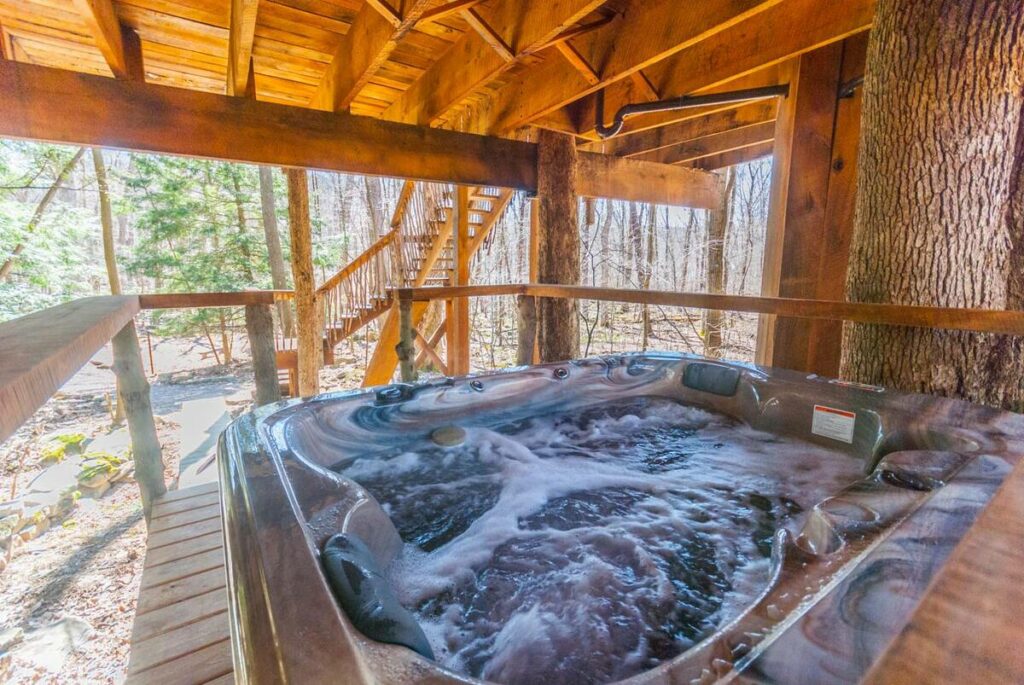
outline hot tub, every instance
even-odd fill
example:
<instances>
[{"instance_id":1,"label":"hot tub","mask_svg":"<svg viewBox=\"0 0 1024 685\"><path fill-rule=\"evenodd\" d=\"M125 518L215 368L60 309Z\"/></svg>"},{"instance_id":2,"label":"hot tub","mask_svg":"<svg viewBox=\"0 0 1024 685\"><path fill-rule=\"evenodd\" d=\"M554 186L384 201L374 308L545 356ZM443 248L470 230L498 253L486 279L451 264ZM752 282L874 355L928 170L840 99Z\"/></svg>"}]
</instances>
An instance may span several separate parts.
<instances>
[{"instance_id":1,"label":"hot tub","mask_svg":"<svg viewBox=\"0 0 1024 685\"><path fill-rule=\"evenodd\" d=\"M848 683L860 680L907 620L930 580L1024 451L1024 417L953 400L897 393L784 371L673 354L637 353L281 402L237 419L221 437L220 459L234 650L240 682L453 683L704 683L735 675L753 682ZM330 562L339 542L361 549L366 562L355 577Z\"/></svg>"}]
</instances>

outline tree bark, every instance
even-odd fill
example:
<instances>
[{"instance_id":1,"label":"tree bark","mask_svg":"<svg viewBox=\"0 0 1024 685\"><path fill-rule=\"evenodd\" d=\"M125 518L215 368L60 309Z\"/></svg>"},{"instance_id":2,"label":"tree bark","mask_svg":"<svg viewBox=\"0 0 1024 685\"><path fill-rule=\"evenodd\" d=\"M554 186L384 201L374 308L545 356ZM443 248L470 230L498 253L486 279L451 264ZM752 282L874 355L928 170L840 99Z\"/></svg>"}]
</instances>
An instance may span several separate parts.
<instances>
[{"instance_id":1,"label":"tree bark","mask_svg":"<svg viewBox=\"0 0 1024 685\"><path fill-rule=\"evenodd\" d=\"M850 301L1000 309L1011 306L1012 282L1021 275L1012 272L1011 199L1024 98L1024 8L1019 0L881 0L869 49L863 107L860 178L847 288ZM1024 380L1018 341L999 336L910 328L846 325L841 375L849 379L907 390L959 397L996 406L1017 407L1024 398Z\"/></svg>"},{"instance_id":2,"label":"tree bark","mask_svg":"<svg viewBox=\"0 0 1024 685\"><path fill-rule=\"evenodd\" d=\"M153 417L150 396L150 386L144 373L139 345L134 322L130 322L112 338L113 358L113 367L118 380L119 402L125 409L132 446L132 455L135 466L135 478L139 485L143 507L147 520L150 516L153 500L166 492L162 454Z\"/></svg>"},{"instance_id":3,"label":"tree bark","mask_svg":"<svg viewBox=\"0 0 1024 685\"><path fill-rule=\"evenodd\" d=\"M71 172L80 160L87 148L81 147L59 172L51 186L42 197L26 227L26 234L32 234L38 225L43 215ZM24 251L24 243L18 243L0 267L0 282L8 278L16 259Z\"/></svg>"},{"instance_id":4,"label":"tree bark","mask_svg":"<svg viewBox=\"0 0 1024 685\"><path fill-rule=\"evenodd\" d=\"M278 401L281 397L276 364L276 353L274 345L273 320L270 305L246 305L245 310L245 323L251 351L256 393L255 400L256 406L260 406Z\"/></svg>"},{"instance_id":5,"label":"tree bark","mask_svg":"<svg viewBox=\"0 0 1024 685\"><path fill-rule=\"evenodd\" d=\"M272 168L265 166L259 166L259 175L262 219L273 288L280 290L289 290L288 278L278 228ZM281 300L278 304L278 313L284 337L291 337L295 328L290 303Z\"/></svg>"},{"instance_id":6,"label":"tree bark","mask_svg":"<svg viewBox=\"0 0 1024 685\"><path fill-rule=\"evenodd\" d=\"M576 178L577 154L573 138L568 135L542 130L538 139L538 195L539 203L538 250L538 283L578 285L580 280L580 248ZM579 340L578 321L575 301L568 299L542 298L539 307L539 344L541 362L547 362L573 359L579 356Z\"/></svg>"},{"instance_id":7,"label":"tree bark","mask_svg":"<svg viewBox=\"0 0 1024 685\"><path fill-rule=\"evenodd\" d=\"M708 233L705 247L707 256L708 292L712 294L723 294L725 290L725 242L730 219L730 205L735 176L731 169L726 169L724 173L726 182L721 204L718 208L709 212ZM721 353L723 316L721 310L706 310L704 356L719 358Z\"/></svg>"},{"instance_id":8,"label":"tree bark","mask_svg":"<svg viewBox=\"0 0 1024 685\"><path fill-rule=\"evenodd\" d=\"M300 396L306 397L319 393L319 371L323 355L321 313L317 304L312 248L307 170L288 168L285 172L288 183L289 209L289 227L291 240L292 270L295 287L295 300L297 323L298 391Z\"/></svg>"},{"instance_id":9,"label":"tree bark","mask_svg":"<svg viewBox=\"0 0 1024 685\"><path fill-rule=\"evenodd\" d=\"M92 147L91 152L97 183L104 259L111 295L120 295L122 291L117 267L113 228L113 223L106 169L101 149Z\"/></svg>"}]
</instances>

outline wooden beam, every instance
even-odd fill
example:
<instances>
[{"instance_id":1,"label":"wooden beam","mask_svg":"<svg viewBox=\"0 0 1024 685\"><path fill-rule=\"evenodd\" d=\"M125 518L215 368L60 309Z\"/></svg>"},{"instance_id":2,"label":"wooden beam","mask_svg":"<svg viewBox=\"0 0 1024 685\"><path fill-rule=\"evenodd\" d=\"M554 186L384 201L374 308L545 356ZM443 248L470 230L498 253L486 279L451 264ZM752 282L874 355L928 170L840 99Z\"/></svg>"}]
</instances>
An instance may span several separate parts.
<instances>
[{"instance_id":1,"label":"wooden beam","mask_svg":"<svg viewBox=\"0 0 1024 685\"><path fill-rule=\"evenodd\" d=\"M437 125L457 105L471 93L495 79L511 67L513 63L497 53L489 42L476 31L468 31L414 82L382 115L383 119L422 125ZM603 3L599 0L568 0L557 2L546 0L498 0L489 7L473 8L501 42L510 48L511 53L517 58L541 48Z\"/></svg>"},{"instance_id":2,"label":"wooden beam","mask_svg":"<svg viewBox=\"0 0 1024 685\"><path fill-rule=\"evenodd\" d=\"M712 208L717 206L723 190L722 179L716 175L693 169L592 153L579 153L577 190L581 196L619 199L630 197L633 201L701 208Z\"/></svg>"},{"instance_id":3,"label":"wooden beam","mask_svg":"<svg viewBox=\"0 0 1024 685\"><path fill-rule=\"evenodd\" d=\"M691 167L707 171L711 171L750 162L772 156L774 149L774 141L768 142L715 155L698 159L687 165Z\"/></svg>"},{"instance_id":4,"label":"wooden beam","mask_svg":"<svg viewBox=\"0 0 1024 685\"><path fill-rule=\"evenodd\" d=\"M543 131L539 132L538 192L539 217L538 246L539 255L538 282L577 286L580 280L580 233L577 219L578 203L577 180L588 172L581 167L577 168L579 158L573 138L564 134ZM576 305L574 301L545 299L539 304L538 331L541 363L573 359L579 357L579 332Z\"/></svg>"},{"instance_id":5,"label":"wooden beam","mask_svg":"<svg viewBox=\"0 0 1024 685\"><path fill-rule=\"evenodd\" d=\"M139 295L140 308L146 310L156 309L199 308L224 307L270 304L294 298L294 292L287 290L254 290L250 291L199 293L180 293L146 294Z\"/></svg>"},{"instance_id":6,"label":"wooden beam","mask_svg":"<svg viewBox=\"0 0 1024 685\"><path fill-rule=\"evenodd\" d=\"M849 247L853 229L853 208L856 190L857 156L860 127L860 92L854 98L837 100L836 94L841 84L863 74L867 43L865 33L838 44L829 45L802 57L799 99L783 239L779 296L824 299L844 298ZM838 376L841 350L841 329L818 322L779 318L775 323L772 365L827 376Z\"/></svg>"},{"instance_id":7,"label":"wooden beam","mask_svg":"<svg viewBox=\"0 0 1024 685\"><path fill-rule=\"evenodd\" d=\"M491 133L506 132L527 124L533 119L566 105L610 83L623 79L684 49L708 39L718 33L778 4L782 0L731 0L727 2L682 3L677 0L633 0L617 21L571 41L572 49L602 77L599 83L591 83L575 66L564 60L552 59L514 78L496 93L487 107L479 112L473 126L476 131Z\"/></svg>"},{"instance_id":8,"label":"wooden beam","mask_svg":"<svg viewBox=\"0 0 1024 685\"><path fill-rule=\"evenodd\" d=\"M288 186L288 204L293 282L295 286L295 299L297 327L298 369L298 394L304 398L319 393L319 371L323 357L321 312L317 299L312 253L312 242L308 198L308 178L306 170L290 168L285 170Z\"/></svg>"},{"instance_id":9,"label":"wooden beam","mask_svg":"<svg viewBox=\"0 0 1024 685\"><path fill-rule=\"evenodd\" d=\"M4 60L0 66L0 136L266 164L506 188L536 192L536 144L394 123L340 113L330 113L208 93L123 81ZM626 200L686 204L705 194L709 179L661 165L635 166L589 153L580 155L590 170L580 181L581 194ZM646 182L660 177L662 195L656 195Z\"/></svg>"},{"instance_id":10,"label":"wooden beam","mask_svg":"<svg viewBox=\"0 0 1024 685\"><path fill-rule=\"evenodd\" d=\"M330 113L149 84L141 84L9 61L0 64L0 136L248 162L427 180L507 187L534 192L536 188L536 146L528 143L404 125L338 113Z\"/></svg>"},{"instance_id":11,"label":"wooden beam","mask_svg":"<svg viewBox=\"0 0 1024 685\"><path fill-rule=\"evenodd\" d=\"M121 26L114 8L113 0L72 0L74 7L78 12L115 77L125 79L132 77L123 41Z\"/></svg>"},{"instance_id":12,"label":"wooden beam","mask_svg":"<svg viewBox=\"0 0 1024 685\"><path fill-rule=\"evenodd\" d=\"M230 0L227 72L227 80L226 91L228 95L237 96L245 95L250 86L250 72L259 0Z\"/></svg>"},{"instance_id":13,"label":"wooden beam","mask_svg":"<svg viewBox=\"0 0 1024 685\"><path fill-rule=\"evenodd\" d=\"M415 363L417 367L421 364L421 357L429 358L443 375L450 375L447 364L441 359L432 343L421 335L417 329L413 331L415 341L419 346L421 353L416 359Z\"/></svg>"},{"instance_id":14,"label":"wooden beam","mask_svg":"<svg viewBox=\"0 0 1024 685\"><path fill-rule=\"evenodd\" d=\"M469 242L468 251L470 258L474 256L495 225L500 219L512 198L514 191L506 190L502 190L499 197L490 199L492 203L492 209L488 215L484 225L476 227L474 234Z\"/></svg>"},{"instance_id":15,"label":"wooden beam","mask_svg":"<svg viewBox=\"0 0 1024 685\"><path fill-rule=\"evenodd\" d=\"M690 119L666 126L645 131L633 135L617 136L601 144L594 143L591 149L616 156L634 156L738 128L775 120L778 104L775 99L743 105L694 119Z\"/></svg>"},{"instance_id":16,"label":"wooden beam","mask_svg":"<svg viewBox=\"0 0 1024 685\"><path fill-rule=\"evenodd\" d=\"M138 298L134 296L84 298L8 321L0 323L0 408L0 442L8 437L58 390L63 384L132 319L139 310Z\"/></svg>"},{"instance_id":17,"label":"wooden beam","mask_svg":"<svg viewBox=\"0 0 1024 685\"><path fill-rule=\"evenodd\" d=\"M414 302L422 303L455 297L488 297L518 295L530 295L535 297L591 300L742 312L815 319L885 325L972 331L1011 335L1024 335L1024 311L1014 311L884 304L769 297L760 297L667 291L639 290L545 284L504 284L460 287L442 287L395 289L400 293L407 292Z\"/></svg>"},{"instance_id":18,"label":"wooden beam","mask_svg":"<svg viewBox=\"0 0 1024 685\"><path fill-rule=\"evenodd\" d=\"M424 11L420 18L420 24L436 22L459 13L480 3L483 0L453 0L453 1L441 4Z\"/></svg>"},{"instance_id":19,"label":"wooden beam","mask_svg":"<svg viewBox=\"0 0 1024 685\"><path fill-rule=\"evenodd\" d=\"M762 263L761 296L775 297L779 295L786 208L788 200L789 182L792 165L791 156L795 132L797 105L800 97L799 84L801 58L795 58L786 64L787 81L790 85L789 95L780 105L775 128L772 175ZM773 315L759 316L755 346L754 363L770 367L773 356L775 319Z\"/></svg>"},{"instance_id":20,"label":"wooden beam","mask_svg":"<svg viewBox=\"0 0 1024 685\"><path fill-rule=\"evenodd\" d=\"M451 303L447 336L448 348L448 370L453 375L464 375L470 372L470 311L468 298L456 298ZM469 226L469 188L465 186L457 186L454 210L454 245L455 267L453 271L453 284L457 286L469 285L471 260Z\"/></svg>"},{"instance_id":21,"label":"wooden beam","mask_svg":"<svg viewBox=\"0 0 1024 685\"><path fill-rule=\"evenodd\" d=\"M818 0L788 0L762 13L730 28L705 41L693 45L645 72L664 97L703 92L710 88L785 62L823 46L869 29L874 17L876 0L852 0L823 3Z\"/></svg>"},{"instance_id":22,"label":"wooden beam","mask_svg":"<svg viewBox=\"0 0 1024 685\"><path fill-rule=\"evenodd\" d=\"M311 102L312 106L328 111L338 112L347 110L360 91L376 74L389 58L401 40L415 25L425 10L433 4L433 0L407 0L402 15L389 20L374 2L363 3L347 33L343 36Z\"/></svg>"},{"instance_id":23,"label":"wooden beam","mask_svg":"<svg viewBox=\"0 0 1024 685\"><path fill-rule=\"evenodd\" d=\"M469 8L460 14L466 22L492 49L503 61L510 62L514 60L515 56L510 45L506 43L502 35L489 25L488 21L484 18L476 8Z\"/></svg>"},{"instance_id":24,"label":"wooden beam","mask_svg":"<svg viewBox=\"0 0 1024 685\"><path fill-rule=\"evenodd\" d=\"M684 141L676 145L656 150L633 158L645 161L667 164L694 162L700 159L762 144L774 140L775 121L769 121L712 134L701 138Z\"/></svg>"}]
</instances>

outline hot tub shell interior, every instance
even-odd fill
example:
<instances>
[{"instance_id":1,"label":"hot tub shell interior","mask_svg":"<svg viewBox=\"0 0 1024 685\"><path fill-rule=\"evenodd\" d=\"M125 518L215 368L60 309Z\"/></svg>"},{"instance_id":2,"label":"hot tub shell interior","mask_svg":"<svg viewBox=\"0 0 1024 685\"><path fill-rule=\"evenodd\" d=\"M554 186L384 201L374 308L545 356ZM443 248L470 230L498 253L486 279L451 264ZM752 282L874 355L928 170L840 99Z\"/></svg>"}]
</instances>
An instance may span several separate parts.
<instances>
[{"instance_id":1,"label":"hot tub shell interior","mask_svg":"<svg viewBox=\"0 0 1024 685\"><path fill-rule=\"evenodd\" d=\"M725 414L756 429L828 446L862 462L864 478L818 503L796 534L780 529L773 540L771 581L741 614L681 655L623 683L711 682L729 676L760 682L859 682L905 623L936 573L1024 451L1024 417L954 400L897 393L797 373L674 354L634 354L531 367L478 376L322 396L273 404L238 419L221 437L220 458L235 667L244 682L336 682L341 673L347 682L453 683L478 681L448 670L406 648L371 640L356 630L335 599L320 565L319 551L330 536L344 531L362 539L381 568L386 568L403 544L386 513L365 489L331 469L345 457L427 436L441 425L481 426L632 397L659 397Z\"/></svg>"}]
</instances>

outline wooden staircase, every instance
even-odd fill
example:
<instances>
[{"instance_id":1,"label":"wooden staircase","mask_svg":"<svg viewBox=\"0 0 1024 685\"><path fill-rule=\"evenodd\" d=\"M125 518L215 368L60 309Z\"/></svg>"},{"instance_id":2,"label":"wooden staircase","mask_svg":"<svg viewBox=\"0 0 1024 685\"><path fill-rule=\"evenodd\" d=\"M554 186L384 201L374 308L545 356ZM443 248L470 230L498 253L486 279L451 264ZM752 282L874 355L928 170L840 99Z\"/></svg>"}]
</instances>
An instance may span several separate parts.
<instances>
[{"instance_id":1,"label":"wooden staircase","mask_svg":"<svg viewBox=\"0 0 1024 685\"><path fill-rule=\"evenodd\" d=\"M392 309L392 290L401 287L445 286L451 284L455 260L453 232L455 191L452 186L407 181L403 186L391 221L373 244L319 287L316 294L323 307L325 364L333 363L333 351L337 345L369 323ZM485 241L511 200L512 190L489 187L475 187L470 190L468 208L469 254L473 255ZM296 338L279 335L276 341L278 367L291 395L295 394L297 371ZM386 336L382 335L380 344L387 344Z\"/></svg>"}]
</instances>

